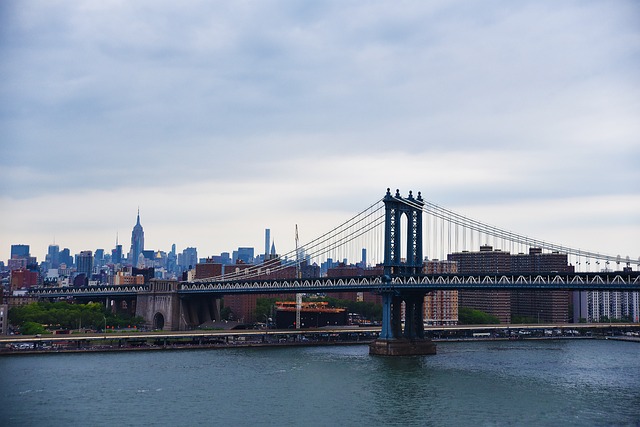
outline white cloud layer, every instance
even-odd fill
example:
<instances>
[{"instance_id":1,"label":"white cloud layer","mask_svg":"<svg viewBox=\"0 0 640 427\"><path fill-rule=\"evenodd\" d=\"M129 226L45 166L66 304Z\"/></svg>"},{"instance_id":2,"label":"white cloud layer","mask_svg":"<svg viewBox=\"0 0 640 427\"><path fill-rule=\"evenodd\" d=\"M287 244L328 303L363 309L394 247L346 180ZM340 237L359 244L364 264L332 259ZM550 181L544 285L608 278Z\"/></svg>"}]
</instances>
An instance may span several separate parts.
<instances>
[{"instance_id":1,"label":"white cloud layer","mask_svg":"<svg viewBox=\"0 0 640 427\"><path fill-rule=\"evenodd\" d=\"M197 246L201 257L245 246L261 247L265 227L286 250L293 244L293 227L297 222L310 240L380 198L388 187L420 191L431 201L516 232L611 254L640 256L640 167L640 26L640 6L635 2L521 2L251 1L178 3L159 1L7 1L0 4L0 258L7 260L11 243L27 243L41 260L52 240L73 251L113 247L116 232L126 248L139 205L148 248Z\"/></svg>"}]
</instances>

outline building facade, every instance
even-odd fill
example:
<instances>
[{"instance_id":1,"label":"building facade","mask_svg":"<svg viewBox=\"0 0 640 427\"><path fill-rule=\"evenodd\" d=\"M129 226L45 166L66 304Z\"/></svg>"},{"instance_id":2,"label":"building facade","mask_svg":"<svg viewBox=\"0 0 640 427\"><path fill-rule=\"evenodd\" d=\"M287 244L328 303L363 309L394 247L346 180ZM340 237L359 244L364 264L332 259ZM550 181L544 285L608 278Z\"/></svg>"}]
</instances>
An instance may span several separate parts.
<instances>
[{"instance_id":1,"label":"building facade","mask_svg":"<svg viewBox=\"0 0 640 427\"><path fill-rule=\"evenodd\" d=\"M457 325L458 319L459 291L438 290L429 293L425 296L424 313L423 318L428 325ZM453 274L458 272L458 265L456 261L440 260L425 261L424 271L428 274L446 274L451 273Z\"/></svg>"},{"instance_id":2,"label":"building facade","mask_svg":"<svg viewBox=\"0 0 640 427\"><path fill-rule=\"evenodd\" d=\"M526 323L542 322L559 323L565 323L569 321L571 298L571 292L564 290L556 291L511 291L511 300L512 316ZM568 256L557 252L543 253L541 248L530 248L528 255L522 253L511 256L511 273L546 273L550 272L567 273L574 271L574 267L568 264Z\"/></svg>"},{"instance_id":3,"label":"building facade","mask_svg":"<svg viewBox=\"0 0 640 427\"><path fill-rule=\"evenodd\" d=\"M499 250L493 250L493 246L483 245L478 252L471 252L467 251L452 253L447 256L447 260L457 262L458 272L465 274L492 273L490 274L509 273L511 269L511 264L510 253ZM497 317L501 323L507 324L511 322L511 296L509 291L483 290L460 290L458 296L458 302L460 307L466 307L479 310Z\"/></svg>"},{"instance_id":4,"label":"building facade","mask_svg":"<svg viewBox=\"0 0 640 427\"><path fill-rule=\"evenodd\" d=\"M140 223L140 215L138 209L137 221L132 231L130 252L129 253L129 265L137 266L140 255L144 250L144 233L143 228Z\"/></svg>"},{"instance_id":5,"label":"building facade","mask_svg":"<svg viewBox=\"0 0 640 427\"><path fill-rule=\"evenodd\" d=\"M90 279L93 271L93 256L92 251L82 251L78 254L76 259L77 271L78 274L85 274L86 278Z\"/></svg>"},{"instance_id":6,"label":"building facade","mask_svg":"<svg viewBox=\"0 0 640 427\"><path fill-rule=\"evenodd\" d=\"M585 320L590 323L617 321L621 320L636 323L640 322L640 292L595 291L585 292L587 300L587 309L586 318L582 317L580 320Z\"/></svg>"}]
</instances>

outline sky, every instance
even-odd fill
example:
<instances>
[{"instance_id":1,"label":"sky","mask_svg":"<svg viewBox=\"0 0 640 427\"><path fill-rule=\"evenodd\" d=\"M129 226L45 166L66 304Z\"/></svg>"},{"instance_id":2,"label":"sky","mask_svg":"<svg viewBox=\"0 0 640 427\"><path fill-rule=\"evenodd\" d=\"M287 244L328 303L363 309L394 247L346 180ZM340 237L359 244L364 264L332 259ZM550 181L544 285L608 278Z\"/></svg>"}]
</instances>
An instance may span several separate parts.
<instances>
[{"instance_id":1,"label":"sky","mask_svg":"<svg viewBox=\"0 0 640 427\"><path fill-rule=\"evenodd\" d=\"M638 260L640 254L640 4L635 1L313 1L107 1L3 0L0 6L0 261L9 259L11 243L30 244L32 255L42 262L50 243L72 251L114 248L116 235L127 252L138 208L145 233L145 248L168 251L195 245L201 258L245 246L264 247L264 229L269 227L279 253L293 249L296 223L302 242L312 240L383 197L387 188L420 191L425 199L475 219L542 240Z\"/></svg>"}]
</instances>

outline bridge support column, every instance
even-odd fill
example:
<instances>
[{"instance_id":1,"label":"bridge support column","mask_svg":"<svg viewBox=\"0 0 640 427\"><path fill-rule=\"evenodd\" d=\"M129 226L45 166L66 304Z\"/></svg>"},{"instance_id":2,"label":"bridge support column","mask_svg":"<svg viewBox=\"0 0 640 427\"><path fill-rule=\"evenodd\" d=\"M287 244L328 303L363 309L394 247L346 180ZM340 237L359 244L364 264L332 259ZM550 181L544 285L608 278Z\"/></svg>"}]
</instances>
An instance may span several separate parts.
<instances>
[{"instance_id":1,"label":"bridge support column","mask_svg":"<svg viewBox=\"0 0 640 427\"><path fill-rule=\"evenodd\" d=\"M395 356L414 355L430 355L436 353L436 345L424 335L424 321L423 317L424 293L397 294L393 292L383 292L382 296L383 300L383 314L381 334L378 339L370 344L370 354L375 355ZM404 328L402 328L401 317L402 302L405 302L405 317Z\"/></svg>"},{"instance_id":2,"label":"bridge support column","mask_svg":"<svg viewBox=\"0 0 640 427\"><path fill-rule=\"evenodd\" d=\"M436 346L431 340L425 337L423 312L425 292L416 291L396 290L393 285L392 277L410 277L422 274L423 268L422 233L422 207L424 203L420 193L415 199L410 191L407 198L402 198L398 190L393 196L388 188L384 198L385 208L385 252L384 271L386 278L386 285L379 291L383 298L383 309L382 330L379 338L370 344L370 354L394 356L401 355L427 355L436 353ZM402 301L405 305L405 315L404 330L402 330L401 317ZM406 234L403 235L401 224L403 217L407 220ZM403 247L406 247L406 258L401 257Z\"/></svg>"},{"instance_id":3,"label":"bridge support column","mask_svg":"<svg viewBox=\"0 0 640 427\"><path fill-rule=\"evenodd\" d=\"M389 293L384 293L386 294L382 294L382 314L383 320L387 319L391 319L392 301L393 295ZM380 339L388 340L393 338L392 329L389 321L383 321L381 328L381 332L379 338Z\"/></svg>"}]
</instances>

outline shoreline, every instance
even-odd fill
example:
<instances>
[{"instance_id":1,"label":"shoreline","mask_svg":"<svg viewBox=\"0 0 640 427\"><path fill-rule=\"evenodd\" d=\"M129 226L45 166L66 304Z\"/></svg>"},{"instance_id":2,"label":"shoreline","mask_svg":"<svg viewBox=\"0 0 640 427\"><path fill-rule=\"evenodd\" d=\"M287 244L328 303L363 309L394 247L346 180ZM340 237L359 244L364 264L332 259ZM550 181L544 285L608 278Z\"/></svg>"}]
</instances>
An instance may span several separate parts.
<instances>
[{"instance_id":1,"label":"shoreline","mask_svg":"<svg viewBox=\"0 0 640 427\"><path fill-rule=\"evenodd\" d=\"M64 354L91 353L172 351L197 350L221 350L237 348L271 348L294 347L310 347L356 345L368 345L374 340L339 340L337 341L309 341L287 342L236 342L223 344L219 343L209 344L205 343L201 344L150 345L142 346L114 346L106 347L102 346L78 348L21 349L4 350L0 352L0 356ZM640 338L632 337L604 337L590 336L588 337L533 337L518 339L502 338L453 338L445 339L439 338L431 340L435 343L441 343L509 341L519 342L526 341L586 340L613 340L640 343Z\"/></svg>"},{"instance_id":2,"label":"shoreline","mask_svg":"<svg viewBox=\"0 0 640 427\"><path fill-rule=\"evenodd\" d=\"M112 347L95 347L55 349L25 350L20 349L0 351L0 356L27 355L52 354L83 353L131 352L156 351L206 350L220 350L238 348L263 348L296 347L331 346L354 345L368 345L371 341L360 340L362 341L330 341L308 342L265 343L255 342L245 342L225 344L206 344L184 345L148 346Z\"/></svg>"}]
</instances>

